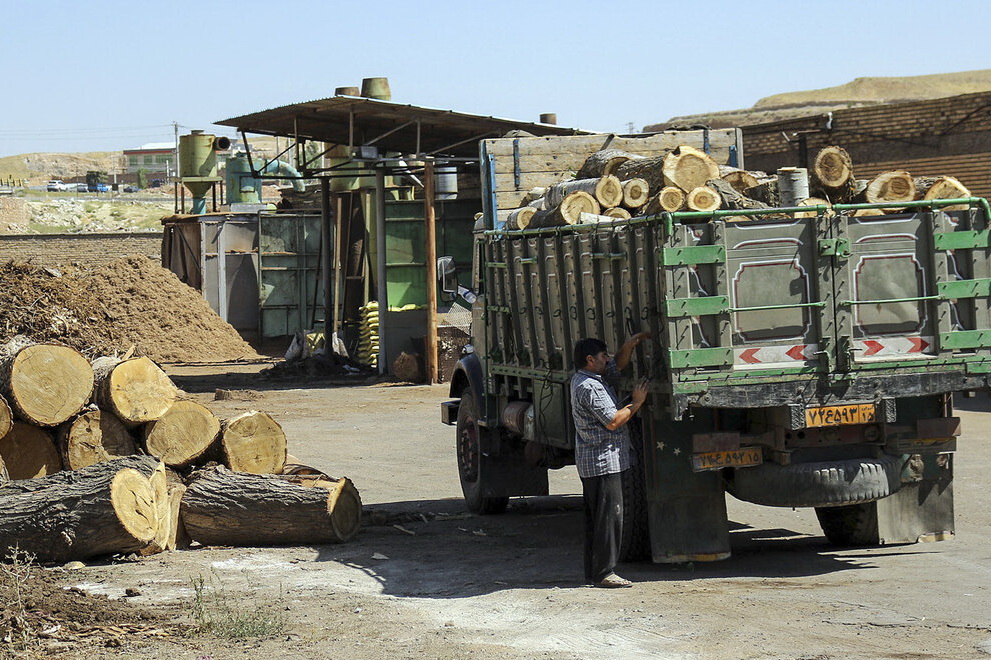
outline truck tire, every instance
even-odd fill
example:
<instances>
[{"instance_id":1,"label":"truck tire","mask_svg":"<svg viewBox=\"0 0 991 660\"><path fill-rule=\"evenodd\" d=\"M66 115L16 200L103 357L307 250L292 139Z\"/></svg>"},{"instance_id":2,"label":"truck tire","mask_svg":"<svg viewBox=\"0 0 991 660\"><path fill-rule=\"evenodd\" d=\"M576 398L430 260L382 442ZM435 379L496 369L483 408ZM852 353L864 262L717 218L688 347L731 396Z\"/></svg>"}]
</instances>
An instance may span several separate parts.
<instances>
[{"instance_id":1,"label":"truck tire","mask_svg":"<svg viewBox=\"0 0 991 660\"><path fill-rule=\"evenodd\" d=\"M467 507L472 512L482 514L494 514L504 512L508 505L508 497L487 497L483 495L487 463L486 458L482 452L483 438L489 431L478 424L477 404L470 385L464 389L459 405L456 427L456 452L461 485Z\"/></svg>"},{"instance_id":2,"label":"truck tire","mask_svg":"<svg viewBox=\"0 0 991 660\"><path fill-rule=\"evenodd\" d=\"M865 458L780 465L768 462L759 466L736 469L727 482L727 490L739 499L761 505L789 507L810 507L848 505L871 502L892 494L900 488L903 458L886 454L879 458Z\"/></svg>"},{"instance_id":3,"label":"truck tire","mask_svg":"<svg viewBox=\"0 0 991 660\"><path fill-rule=\"evenodd\" d=\"M880 544L876 502L833 507L816 507L816 514L825 536L830 543L841 546L876 546Z\"/></svg>"},{"instance_id":4,"label":"truck tire","mask_svg":"<svg viewBox=\"0 0 991 660\"><path fill-rule=\"evenodd\" d=\"M646 497L644 448L642 431L639 419L628 423L632 453L632 467L623 473L623 523L619 557L620 562L642 561L651 557Z\"/></svg>"}]
</instances>

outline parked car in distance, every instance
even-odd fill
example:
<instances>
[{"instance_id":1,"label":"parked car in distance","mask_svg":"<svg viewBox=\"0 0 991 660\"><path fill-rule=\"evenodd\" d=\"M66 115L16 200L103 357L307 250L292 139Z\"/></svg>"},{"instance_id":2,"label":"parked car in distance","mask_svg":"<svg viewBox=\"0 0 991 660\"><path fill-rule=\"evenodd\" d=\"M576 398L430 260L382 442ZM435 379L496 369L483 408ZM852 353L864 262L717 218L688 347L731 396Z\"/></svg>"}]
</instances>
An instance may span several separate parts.
<instances>
[{"instance_id":1,"label":"parked car in distance","mask_svg":"<svg viewBox=\"0 0 991 660\"><path fill-rule=\"evenodd\" d=\"M123 189L124 194L125 193L135 193L139 191L139 188L133 185L126 185Z\"/></svg>"},{"instance_id":2,"label":"parked car in distance","mask_svg":"<svg viewBox=\"0 0 991 660\"><path fill-rule=\"evenodd\" d=\"M60 180L50 180L47 184L46 189L50 192L60 192L66 190L66 185Z\"/></svg>"},{"instance_id":3,"label":"parked car in distance","mask_svg":"<svg viewBox=\"0 0 991 660\"><path fill-rule=\"evenodd\" d=\"M88 187L86 183L77 183L74 188L76 192L88 192Z\"/></svg>"},{"instance_id":4,"label":"parked car in distance","mask_svg":"<svg viewBox=\"0 0 991 660\"><path fill-rule=\"evenodd\" d=\"M107 184L103 183L89 183L88 186L88 192L108 192L109 188Z\"/></svg>"}]
</instances>

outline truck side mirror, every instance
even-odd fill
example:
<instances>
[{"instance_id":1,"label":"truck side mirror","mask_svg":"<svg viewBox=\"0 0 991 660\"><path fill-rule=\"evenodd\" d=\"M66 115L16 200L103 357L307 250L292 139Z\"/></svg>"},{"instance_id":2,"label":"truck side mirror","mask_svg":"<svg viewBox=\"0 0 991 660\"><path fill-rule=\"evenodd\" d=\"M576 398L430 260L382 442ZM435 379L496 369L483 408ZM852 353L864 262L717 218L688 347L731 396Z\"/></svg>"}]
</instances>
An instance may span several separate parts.
<instances>
[{"instance_id":1,"label":"truck side mirror","mask_svg":"<svg viewBox=\"0 0 991 660\"><path fill-rule=\"evenodd\" d=\"M448 256L444 256L437 259L436 269L438 281L442 295L441 298L446 302L452 302L457 298L459 285L457 277L457 269L453 257Z\"/></svg>"}]
</instances>

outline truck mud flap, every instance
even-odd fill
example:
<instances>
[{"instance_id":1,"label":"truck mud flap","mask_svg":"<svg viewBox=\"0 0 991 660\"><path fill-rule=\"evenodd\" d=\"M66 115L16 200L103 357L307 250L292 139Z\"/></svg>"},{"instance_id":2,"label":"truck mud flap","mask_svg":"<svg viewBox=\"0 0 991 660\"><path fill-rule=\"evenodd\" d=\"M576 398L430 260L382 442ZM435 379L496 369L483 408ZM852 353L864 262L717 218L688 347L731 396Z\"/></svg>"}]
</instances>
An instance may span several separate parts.
<instances>
[{"instance_id":1,"label":"truck mud flap","mask_svg":"<svg viewBox=\"0 0 991 660\"><path fill-rule=\"evenodd\" d=\"M783 465L768 463L759 466L736 469L727 481L727 491L739 499L766 506L801 507L839 506L875 501L897 492L901 486L901 472L905 462L901 456L885 455L879 458L864 458Z\"/></svg>"}]
</instances>

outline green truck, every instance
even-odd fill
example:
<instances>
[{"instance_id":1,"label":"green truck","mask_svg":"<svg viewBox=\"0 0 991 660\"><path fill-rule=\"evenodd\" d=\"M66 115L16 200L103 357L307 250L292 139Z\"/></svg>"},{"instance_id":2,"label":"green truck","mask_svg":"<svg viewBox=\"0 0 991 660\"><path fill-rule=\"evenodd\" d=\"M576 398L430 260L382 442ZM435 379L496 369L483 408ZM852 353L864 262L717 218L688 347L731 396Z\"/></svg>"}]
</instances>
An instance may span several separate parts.
<instances>
[{"instance_id":1,"label":"green truck","mask_svg":"<svg viewBox=\"0 0 991 660\"><path fill-rule=\"evenodd\" d=\"M456 426L457 463L468 509L481 513L502 512L510 497L548 494L548 470L572 465L574 436L569 403L572 346L580 337L599 337L613 349L640 329L653 334L634 354L625 389L644 376L650 379L650 396L631 431L638 464L627 473L623 558L671 562L718 560L731 555L725 494L768 507L814 507L826 538L844 546L943 540L953 536L953 458L960 424L951 407L953 393L987 390L991 368L991 242L988 201L975 198L891 205L839 205L751 211L683 212L521 231L500 229L500 211L520 205L525 190L574 172L589 154L606 146L649 156L683 143L705 150L721 163L743 167L738 130L673 132L647 137L587 136L485 140L480 147L485 210L474 235L472 339L451 377L451 400L442 405L442 422Z\"/></svg>"}]
</instances>

